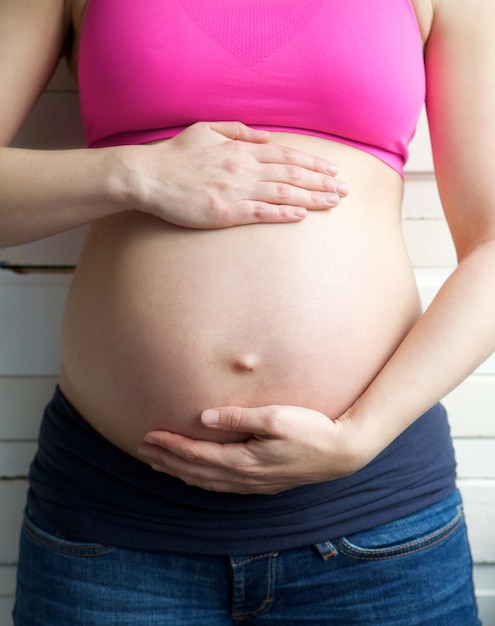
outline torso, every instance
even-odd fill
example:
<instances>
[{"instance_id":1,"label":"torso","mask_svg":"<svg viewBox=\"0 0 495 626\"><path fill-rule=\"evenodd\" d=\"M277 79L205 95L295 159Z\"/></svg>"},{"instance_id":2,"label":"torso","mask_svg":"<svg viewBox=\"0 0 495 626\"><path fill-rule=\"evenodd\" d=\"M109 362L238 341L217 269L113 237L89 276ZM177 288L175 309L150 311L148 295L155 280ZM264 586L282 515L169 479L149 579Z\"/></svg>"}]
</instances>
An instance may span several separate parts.
<instances>
[{"instance_id":1,"label":"torso","mask_svg":"<svg viewBox=\"0 0 495 626\"><path fill-rule=\"evenodd\" d=\"M137 212L118 215L93 225L80 259L67 303L63 333L64 364L61 376L61 389L80 412L103 436L134 456L147 430L161 428L199 437L220 438L203 428L198 420L202 409L229 404L248 406L291 404L315 408L334 418L340 415L366 388L420 314L419 298L400 229L402 181L399 175L378 159L354 148L317 137L275 133L272 140L322 156L339 165L341 179L348 183L352 192L335 210L311 214L300 224L246 226L214 231L182 229ZM75 42L70 65L76 66L78 40L87 0L72 0ZM423 36L428 36L431 2L414 2Z\"/></svg>"}]
</instances>

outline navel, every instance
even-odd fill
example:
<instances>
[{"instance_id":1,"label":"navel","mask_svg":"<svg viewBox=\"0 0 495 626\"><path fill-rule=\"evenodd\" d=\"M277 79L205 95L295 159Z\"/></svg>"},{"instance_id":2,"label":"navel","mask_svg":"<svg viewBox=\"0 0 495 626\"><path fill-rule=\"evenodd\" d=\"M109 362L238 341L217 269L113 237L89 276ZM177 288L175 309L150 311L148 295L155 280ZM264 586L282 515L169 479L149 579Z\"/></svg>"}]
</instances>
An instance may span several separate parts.
<instances>
[{"instance_id":1,"label":"navel","mask_svg":"<svg viewBox=\"0 0 495 626\"><path fill-rule=\"evenodd\" d=\"M260 363L260 358L258 354L252 353L245 353L238 356L233 359L232 364L233 369L239 372L253 372L259 367Z\"/></svg>"}]
</instances>

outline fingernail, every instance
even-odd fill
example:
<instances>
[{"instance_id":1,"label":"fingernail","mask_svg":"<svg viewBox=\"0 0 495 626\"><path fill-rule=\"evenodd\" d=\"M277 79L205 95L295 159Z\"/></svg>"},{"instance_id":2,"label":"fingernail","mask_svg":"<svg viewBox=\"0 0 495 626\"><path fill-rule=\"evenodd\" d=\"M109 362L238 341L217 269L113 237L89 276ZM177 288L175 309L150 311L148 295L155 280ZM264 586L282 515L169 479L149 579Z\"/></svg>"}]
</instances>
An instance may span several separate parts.
<instances>
[{"instance_id":1,"label":"fingernail","mask_svg":"<svg viewBox=\"0 0 495 626\"><path fill-rule=\"evenodd\" d=\"M297 217L304 217L307 215L307 211L305 208L301 208L299 207L294 210L294 215Z\"/></svg>"},{"instance_id":2,"label":"fingernail","mask_svg":"<svg viewBox=\"0 0 495 626\"><path fill-rule=\"evenodd\" d=\"M333 206L337 205L340 199L338 195L334 193L329 193L324 195L324 198L327 205Z\"/></svg>"},{"instance_id":3,"label":"fingernail","mask_svg":"<svg viewBox=\"0 0 495 626\"><path fill-rule=\"evenodd\" d=\"M145 442L153 445L157 445L157 443L152 436L146 435L144 438L144 440Z\"/></svg>"},{"instance_id":4,"label":"fingernail","mask_svg":"<svg viewBox=\"0 0 495 626\"><path fill-rule=\"evenodd\" d=\"M336 175L338 174L338 170L339 171L337 166L332 164L327 164L326 170L329 174Z\"/></svg>"},{"instance_id":5,"label":"fingernail","mask_svg":"<svg viewBox=\"0 0 495 626\"><path fill-rule=\"evenodd\" d=\"M211 410L207 410L203 411L202 416L202 420L205 425L215 425L219 423L219 415L220 417L219 411L214 409L209 409Z\"/></svg>"},{"instance_id":6,"label":"fingernail","mask_svg":"<svg viewBox=\"0 0 495 626\"><path fill-rule=\"evenodd\" d=\"M349 192L349 188L346 184L342 182L338 182L337 187L337 191L339 195L344 196L348 194Z\"/></svg>"},{"instance_id":7,"label":"fingernail","mask_svg":"<svg viewBox=\"0 0 495 626\"><path fill-rule=\"evenodd\" d=\"M151 453L147 448L141 447L139 448L138 449L138 453L140 456L149 457L151 456Z\"/></svg>"}]
</instances>

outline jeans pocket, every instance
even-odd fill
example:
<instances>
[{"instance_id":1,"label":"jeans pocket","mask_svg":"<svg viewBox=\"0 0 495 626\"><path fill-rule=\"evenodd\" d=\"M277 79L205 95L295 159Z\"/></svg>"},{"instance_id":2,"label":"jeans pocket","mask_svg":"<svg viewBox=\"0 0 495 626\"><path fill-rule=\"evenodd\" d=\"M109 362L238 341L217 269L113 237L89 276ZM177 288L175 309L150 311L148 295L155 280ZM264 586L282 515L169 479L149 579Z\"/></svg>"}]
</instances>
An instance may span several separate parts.
<instances>
[{"instance_id":1,"label":"jeans pocket","mask_svg":"<svg viewBox=\"0 0 495 626\"><path fill-rule=\"evenodd\" d=\"M464 517L462 505L457 494L420 512L370 530L343 537L332 541L338 552L354 559L369 560L381 560L410 555L440 544L454 535L464 524Z\"/></svg>"},{"instance_id":2,"label":"jeans pocket","mask_svg":"<svg viewBox=\"0 0 495 626\"><path fill-rule=\"evenodd\" d=\"M94 542L85 542L68 540L46 531L41 528L30 518L28 513L25 513L23 522L22 531L27 538L41 546L52 551L69 556L82 557L96 557L111 553L117 548Z\"/></svg>"}]
</instances>

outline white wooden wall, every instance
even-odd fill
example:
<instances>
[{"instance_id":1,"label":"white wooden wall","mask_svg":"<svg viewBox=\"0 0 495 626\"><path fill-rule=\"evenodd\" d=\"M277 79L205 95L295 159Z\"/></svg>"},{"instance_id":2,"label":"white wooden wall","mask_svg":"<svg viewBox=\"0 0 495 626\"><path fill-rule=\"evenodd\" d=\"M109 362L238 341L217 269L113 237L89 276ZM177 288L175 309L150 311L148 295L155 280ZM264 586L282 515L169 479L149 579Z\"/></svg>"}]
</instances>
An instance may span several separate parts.
<instances>
[{"instance_id":1,"label":"white wooden wall","mask_svg":"<svg viewBox=\"0 0 495 626\"><path fill-rule=\"evenodd\" d=\"M42 408L51 395L60 363L59 330L63 305L70 278L70 274L46 273L18 274L0 268L0 625L9 626L15 581L15 567L18 536L26 488L26 473L35 450L38 425ZM495 357L492 357L471 377L446 399L455 441L459 467L459 484L464 496L475 565L475 580L484 626L495 626ZM432 164L426 125L423 118L411 149L404 205L404 230L425 306L454 266L453 246L443 218L432 172ZM78 100L75 85L62 66L16 139L17 146L51 148L83 145L83 137L79 121ZM31 245L0 250L0 262L59 265L75 263L85 230L81 229Z\"/></svg>"}]
</instances>

